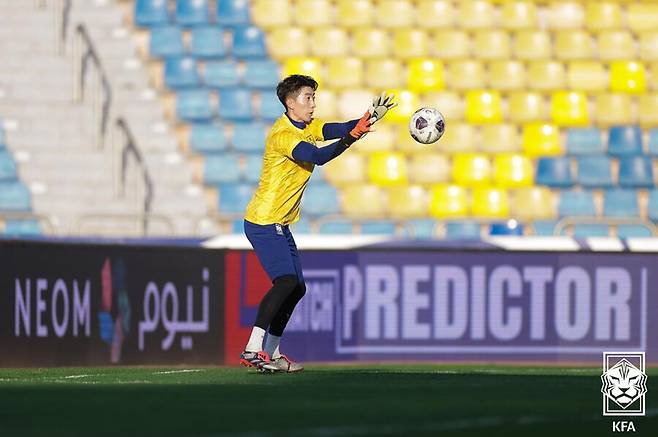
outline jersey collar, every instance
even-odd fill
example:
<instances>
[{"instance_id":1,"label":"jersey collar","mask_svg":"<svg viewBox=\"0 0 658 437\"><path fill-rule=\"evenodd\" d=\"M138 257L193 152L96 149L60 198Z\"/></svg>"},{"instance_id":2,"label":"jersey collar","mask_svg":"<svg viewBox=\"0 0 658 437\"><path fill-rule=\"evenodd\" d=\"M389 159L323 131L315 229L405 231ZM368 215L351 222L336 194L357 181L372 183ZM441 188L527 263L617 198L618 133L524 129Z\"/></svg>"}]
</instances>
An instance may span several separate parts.
<instances>
[{"instance_id":1,"label":"jersey collar","mask_svg":"<svg viewBox=\"0 0 658 437\"><path fill-rule=\"evenodd\" d=\"M300 122L292 120L286 112L286 113L283 114L288 118L292 125L301 130L302 130L307 126L305 122Z\"/></svg>"}]
</instances>

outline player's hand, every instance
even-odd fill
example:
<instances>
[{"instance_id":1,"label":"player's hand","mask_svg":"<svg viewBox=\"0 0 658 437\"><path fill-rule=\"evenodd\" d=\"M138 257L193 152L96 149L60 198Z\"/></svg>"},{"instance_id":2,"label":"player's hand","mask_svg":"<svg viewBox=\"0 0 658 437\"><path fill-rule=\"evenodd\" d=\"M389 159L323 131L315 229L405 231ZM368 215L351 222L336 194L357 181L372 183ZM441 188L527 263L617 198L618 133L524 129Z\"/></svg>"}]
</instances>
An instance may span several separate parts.
<instances>
[{"instance_id":1,"label":"player's hand","mask_svg":"<svg viewBox=\"0 0 658 437\"><path fill-rule=\"evenodd\" d=\"M355 126L349 133L353 138L359 139L366 135L367 133L371 131L370 126L371 128L371 115L370 111L366 111L365 113L359 120Z\"/></svg>"},{"instance_id":2,"label":"player's hand","mask_svg":"<svg viewBox=\"0 0 658 437\"><path fill-rule=\"evenodd\" d=\"M372 125L377 121L384 117L388 110L394 108L398 104L393 102L395 95L388 95L384 92L379 96L374 97L372 105L368 112L372 115L370 121Z\"/></svg>"}]
</instances>

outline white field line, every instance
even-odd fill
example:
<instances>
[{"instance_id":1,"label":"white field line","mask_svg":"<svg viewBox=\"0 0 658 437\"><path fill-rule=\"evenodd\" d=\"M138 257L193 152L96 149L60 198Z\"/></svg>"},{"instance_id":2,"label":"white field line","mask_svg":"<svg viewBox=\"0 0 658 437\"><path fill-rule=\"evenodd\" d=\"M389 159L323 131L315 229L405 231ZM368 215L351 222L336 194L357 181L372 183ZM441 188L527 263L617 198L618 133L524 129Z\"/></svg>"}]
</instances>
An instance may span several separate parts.
<instances>
[{"instance_id":1,"label":"white field line","mask_svg":"<svg viewBox=\"0 0 658 437\"><path fill-rule=\"evenodd\" d=\"M181 370L164 371L156 372L152 373L155 374L169 374L184 373L197 372L201 372L205 370L206 369L183 369Z\"/></svg>"}]
</instances>

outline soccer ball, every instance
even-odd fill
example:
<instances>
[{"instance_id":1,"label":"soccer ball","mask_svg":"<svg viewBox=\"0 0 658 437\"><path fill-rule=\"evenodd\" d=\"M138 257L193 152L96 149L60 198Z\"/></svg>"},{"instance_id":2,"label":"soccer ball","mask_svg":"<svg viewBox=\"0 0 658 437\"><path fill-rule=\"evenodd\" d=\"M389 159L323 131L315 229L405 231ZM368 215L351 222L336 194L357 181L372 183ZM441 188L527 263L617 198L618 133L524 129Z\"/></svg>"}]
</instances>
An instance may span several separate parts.
<instances>
[{"instance_id":1,"label":"soccer ball","mask_svg":"<svg viewBox=\"0 0 658 437\"><path fill-rule=\"evenodd\" d=\"M445 121L443 116L437 109L425 107L417 110L412 116L408 126L410 135L419 143L430 144L439 140L445 131Z\"/></svg>"}]
</instances>

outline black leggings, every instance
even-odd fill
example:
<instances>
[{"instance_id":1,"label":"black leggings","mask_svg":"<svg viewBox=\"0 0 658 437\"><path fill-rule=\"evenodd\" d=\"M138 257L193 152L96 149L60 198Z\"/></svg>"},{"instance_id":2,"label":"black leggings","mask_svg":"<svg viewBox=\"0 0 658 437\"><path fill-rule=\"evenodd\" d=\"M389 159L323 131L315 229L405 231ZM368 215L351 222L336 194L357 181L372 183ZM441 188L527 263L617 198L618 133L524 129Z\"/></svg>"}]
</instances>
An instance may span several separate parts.
<instances>
[{"instance_id":1,"label":"black leggings","mask_svg":"<svg viewBox=\"0 0 658 437\"><path fill-rule=\"evenodd\" d=\"M294 309L298 302L305 295L305 283L299 282L297 277L292 275L285 275L274 279L272 287L263 298L259 306L255 326L267 330L269 326L269 333L277 336L281 336Z\"/></svg>"}]
</instances>

